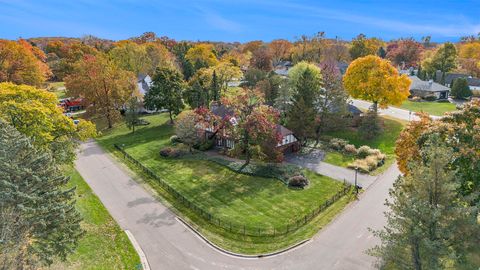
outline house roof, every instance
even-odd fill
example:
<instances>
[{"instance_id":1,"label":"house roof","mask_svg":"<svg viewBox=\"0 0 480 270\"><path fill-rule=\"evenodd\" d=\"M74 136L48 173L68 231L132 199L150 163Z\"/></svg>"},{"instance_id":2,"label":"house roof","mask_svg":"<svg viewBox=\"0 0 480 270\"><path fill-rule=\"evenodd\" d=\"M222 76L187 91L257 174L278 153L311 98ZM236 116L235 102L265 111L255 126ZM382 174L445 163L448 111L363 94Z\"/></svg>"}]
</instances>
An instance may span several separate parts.
<instances>
[{"instance_id":1,"label":"house roof","mask_svg":"<svg viewBox=\"0 0 480 270\"><path fill-rule=\"evenodd\" d=\"M474 78L471 76L467 74L459 73L447 73L445 76L445 84L447 84L451 85L453 81L459 78L466 78L469 86L480 86L480 79L476 78ZM439 81L441 80L442 73L441 71L437 71L436 74L436 80Z\"/></svg>"},{"instance_id":2,"label":"house roof","mask_svg":"<svg viewBox=\"0 0 480 270\"><path fill-rule=\"evenodd\" d=\"M288 70L286 69L275 69L274 71L277 75L284 76L288 76Z\"/></svg>"},{"instance_id":3,"label":"house roof","mask_svg":"<svg viewBox=\"0 0 480 270\"><path fill-rule=\"evenodd\" d=\"M349 104L347 105L347 109L351 114L355 115L359 115L363 113L359 108L351 104Z\"/></svg>"},{"instance_id":4,"label":"house roof","mask_svg":"<svg viewBox=\"0 0 480 270\"><path fill-rule=\"evenodd\" d=\"M476 78L468 78L467 81L469 86L480 86L480 79Z\"/></svg>"},{"instance_id":5,"label":"house roof","mask_svg":"<svg viewBox=\"0 0 480 270\"><path fill-rule=\"evenodd\" d=\"M429 92L437 92L448 91L451 89L447 87L432 81L424 81L420 79L416 76L409 76L409 77L412 81L411 85L410 86L410 90L424 91Z\"/></svg>"},{"instance_id":6,"label":"house roof","mask_svg":"<svg viewBox=\"0 0 480 270\"><path fill-rule=\"evenodd\" d=\"M277 132L281 134L283 138L284 137L285 137L289 135L293 135L294 133L290 130L283 126L279 124L277 124L276 127Z\"/></svg>"},{"instance_id":7,"label":"house roof","mask_svg":"<svg viewBox=\"0 0 480 270\"><path fill-rule=\"evenodd\" d=\"M219 117L224 118L227 116L233 116L234 112L231 108L226 107L225 105L214 102L213 101L210 107L211 107L210 109L213 114Z\"/></svg>"},{"instance_id":8,"label":"house roof","mask_svg":"<svg viewBox=\"0 0 480 270\"><path fill-rule=\"evenodd\" d=\"M147 74L138 74L137 78L137 82L141 82L145 80L144 79L149 75Z\"/></svg>"}]
</instances>

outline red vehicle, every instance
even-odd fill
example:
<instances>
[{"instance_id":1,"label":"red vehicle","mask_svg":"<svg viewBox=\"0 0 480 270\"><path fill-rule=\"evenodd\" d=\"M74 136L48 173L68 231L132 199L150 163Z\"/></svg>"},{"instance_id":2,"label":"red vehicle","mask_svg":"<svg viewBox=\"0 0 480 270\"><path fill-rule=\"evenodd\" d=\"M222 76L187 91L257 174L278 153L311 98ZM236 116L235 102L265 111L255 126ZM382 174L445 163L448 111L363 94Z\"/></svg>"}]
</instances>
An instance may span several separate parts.
<instances>
[{"instance_id":1,"label":"red vehicle","mask_svg":"<svg viewBox=\"0 0 480 270\"><path fill-rule=\"evenodd\" d=\"M84 109L83 99L81 98L73 99L71 98L68 98L60 100L60 106L67 112L71 112L78 111Z\"/></svg>"}]
</instances>

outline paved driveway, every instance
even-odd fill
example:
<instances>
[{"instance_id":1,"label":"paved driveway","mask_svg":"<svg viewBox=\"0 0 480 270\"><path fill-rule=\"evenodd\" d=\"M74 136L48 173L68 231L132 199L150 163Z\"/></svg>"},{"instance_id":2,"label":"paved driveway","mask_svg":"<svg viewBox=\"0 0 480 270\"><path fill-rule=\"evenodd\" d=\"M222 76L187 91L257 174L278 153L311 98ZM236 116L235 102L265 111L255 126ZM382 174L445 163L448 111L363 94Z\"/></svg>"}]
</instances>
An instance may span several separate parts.
<instances>
[{"instance_id":1,"label":"paved driveway","mask_svg":"<svg viewBox=\"0 0 480 270\"><path fill-rule=\"evenodd\" d=\"M79 172L122 228L127 229L132 233L145 253L152 269L203 269L207 270L216 269L372 269L373 258L363 252L374 246L378 241L368 230L368 228L380 228L386 223L382 212L387 209L383 204L388 195L388 190L400 172L394 165L362 194L360 200L353 203L329 225L318 233L309 243L279 256L256 259L242 259L226 255L212 248L183 225L170 210L158 201L140 185L131 178L129 174L93 141L82 144L81 151L75 164Z\"/></svg>"},{"instance_id":2,"label":"paved driveway","mask_svg":"<svg viewBox=\"0 0 480 270\"><path fill-rule=\"evenodd\" d=\"M407 110L402 109L393 107L389 107L386 109L379 109L379 113L385 115L403 120L408 121L414 120L418 120L418 118L414 113ZM372 103L367 101L352 99L352 101L353 105L359 108L367 110L371 107ZM431 116L432 119L438 119L442 117L436 116Z\"/></svg>"},{"instance_id":3,"label":"paved driveway","mask_svg":"<svg viewBox=\"0 0 480 270\"><path fill-rule=\"evenodd\" d=\"M318 173L339 181L346 181L352 184L355 184L355 171L347 168L341 167L327 163L322 161L324 158L324 153L322 150L314 149L310 153L300 154L296 153L287 155L285 158L285 161L314 171ZM376 176L371 176L366 174L358 173L357 176L357 185L358 185L365 189L369 187L377 178Z\"/></svg>"}]
</instances>

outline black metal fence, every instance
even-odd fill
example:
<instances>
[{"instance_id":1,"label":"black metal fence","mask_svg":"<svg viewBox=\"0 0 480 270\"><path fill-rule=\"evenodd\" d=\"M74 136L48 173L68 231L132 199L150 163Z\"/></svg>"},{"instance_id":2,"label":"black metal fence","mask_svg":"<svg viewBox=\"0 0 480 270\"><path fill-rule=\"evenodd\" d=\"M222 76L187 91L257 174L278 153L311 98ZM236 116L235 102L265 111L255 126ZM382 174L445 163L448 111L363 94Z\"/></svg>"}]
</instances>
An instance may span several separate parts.
<instances>
[{"instance_id":1,"label":"black metal fence","mask_svg":"<svg viewBox=\"0 0 480 270\"><path fill-rule=\"evenodd\" d=\"M300 218L296 218L293 222L288 223L282 226L272 227L261 227L251 226L234 222L220 218L198 206L198 205L185 197L166 182L150 169L145 166L126 152L123 148L116 144L113 146L122 153L125 159L131 162L142 170L145 174L158 182L163 188L187 207L200 216L212 224L230 232L247 236L271 236L284 235L293 232L310 221L330 206L348 193L352 188L352 186L344 182L342 189L324 202L320 203L315 209Z\"/></svg>"}]
</instances>

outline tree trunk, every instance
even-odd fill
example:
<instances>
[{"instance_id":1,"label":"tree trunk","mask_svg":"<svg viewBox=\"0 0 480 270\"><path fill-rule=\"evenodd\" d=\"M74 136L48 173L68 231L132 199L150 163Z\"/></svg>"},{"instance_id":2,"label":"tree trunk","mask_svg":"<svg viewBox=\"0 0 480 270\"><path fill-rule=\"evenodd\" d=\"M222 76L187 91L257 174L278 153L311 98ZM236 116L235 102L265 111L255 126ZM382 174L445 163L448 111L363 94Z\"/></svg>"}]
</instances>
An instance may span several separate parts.
<instances>
[{"instance_id":1,"label":"tree trunk","mask_svg":"<svg viewBox=\"0 0 480 270\"><path fill-rule=\"evenodd\" d=\"M172 111L170 109L169 112L170 124L174 124L174 123L172 115Z\"/></svg>"},{"instance_id":2,"label":"tree trunk","mask_svg":"<svg viewBox=\"0 0 480 270\"><path fill-rule=\"evenodd\" d=\"M373 103L372 108L375 115L375 117L378 113L378 101L373 101Z\"/></svg>"},{"instance_id":3,"label":"tree trunk","mask_svg":"<svg viewBox=\"0 0 480 270\"><path fill-rule=\"evenodd\" d=\"M416 240L412 240L411 246L412 260L413 265L415 270L421 270L422 268L422 266L419 251L418 240L414 239Z\"/></svg>"},{"instance_id":4,"label":"tree trunk","mask_svg":"<svg viewBox=\"0 0 480 270\"><path fill-rule=\"evenodd\" d=\"M108 128L111 129L112 127L112 122L110 112L111 111L107 109L106 117L107 119L108 124Z\"/></svg>"}]
</instances>

